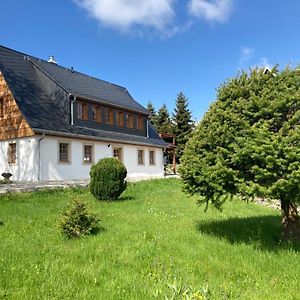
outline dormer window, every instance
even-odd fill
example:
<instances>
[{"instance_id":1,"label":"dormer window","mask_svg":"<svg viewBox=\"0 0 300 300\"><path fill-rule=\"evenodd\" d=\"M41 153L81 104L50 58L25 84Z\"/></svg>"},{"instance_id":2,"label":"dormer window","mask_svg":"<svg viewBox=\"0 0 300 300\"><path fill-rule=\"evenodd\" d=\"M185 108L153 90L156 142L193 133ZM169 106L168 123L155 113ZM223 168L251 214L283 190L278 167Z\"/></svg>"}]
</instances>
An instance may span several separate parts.
<instances>
[{"instance_id":1,"label":"dormer window","mask_svg":"<svg viewBox=\"0 0 300 300\"><path fill-rule=\"evenodd\" d=\"M139 115L138 118L138 120L137 125L139 130L143 130L144 128L144 122L143 117Z\"/></svg>"},{"instance_id":2,"label":"dormer window","mask_svg":"<svg viewBox=\"0 0 300 300\"><path fill-rule=\"evenodd\" d=\"M131 128L133 128L133 114L131 113L127 113L126 116L126 127Z\"/></svg>"},{"instance_id":3,"label":"dormer window","mask_svg":"<svg viewBox=\"0 0 300 300\"><path fill-rule=\"evenodd\" d=\"M123 127L124 125L124 113L122 111L118 111L117 114L117 124L119 127Z\"/></svg>"},{"instance_id":4,"label":"dormer window","mask_svg":"<svg viewBox=\"0 0 300 300\"><path fill-rule=\"evenodd\" d=\"M82 120L88 120L88 107L87 103L79 101L78 104L78 118Z\"/></svg>"},{"instance_id":5,"label":"dormer window","mask_svg":"<svg viewBox=\"0 0 300 300\"><path fill-rule=\"evenodd\" d=\"M93 105L93 121L96 121L97 123L101 123L101 107L98 105Z\"/></svg>"},{"instance_id":6,"label":"dormer window","mask_svg":"<svg viewBox=\"0 0 300 300\"><path fill-rule=\"evenodd\" d=\"M113 125L114 125L114 110L112 109L107 109L106 112L106 124Z\"/></svg>"}]
</instances>

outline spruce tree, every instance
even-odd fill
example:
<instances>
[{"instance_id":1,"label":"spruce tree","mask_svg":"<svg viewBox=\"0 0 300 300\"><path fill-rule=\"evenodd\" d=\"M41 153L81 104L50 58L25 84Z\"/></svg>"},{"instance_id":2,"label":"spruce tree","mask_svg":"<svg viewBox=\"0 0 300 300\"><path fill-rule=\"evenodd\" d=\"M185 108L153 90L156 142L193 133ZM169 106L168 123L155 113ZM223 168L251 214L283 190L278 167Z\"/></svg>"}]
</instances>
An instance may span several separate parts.
<instances>
[{"instance_id":1,"label":"spruce tree","mask_svg":"<svg viewBox=\"0 0 300 300\"><path fill-rule=\"evenodd\" d=\"M172 127L172 123L170 117L170 115L167 108L165 104L163 104L163 105L159 110L157 114L156 121L156 127L155 125L156 130L160 133L172 133L173 129Z\"/></svg>"},{"instance_id":2,"label":"spruce tree","mask_svg":"<svg viewBox=\"0 0 300 300\"><path fill-rule=\"evenodd\" d=\"M149 113L149 120L152 125L156 128L156 122L157 116L157 112L156 112L154 107L152 103L149 101L147 105L147 109Z\"/></svg>"},{"instance_id":3,"label":"spruce tree","mask_svg":"<svg viewBox=\"0 0 300 300\"><path fill-rule=\"evenodd\" d=\"M184 190L191 195L199 195L203 201L221 209L225 200L235 197L243 199L254 199L260 197L279 200L281 204L282 222L282 236L287 240L300 239L300 226L297 208L300 202L300 74L300 69L286 69L280 72L275 68L268 73L255 69L248 73L244 72L238 76L225 82L218 90L217 101L213 104L197 127L187 145L181 161L181 167L180 171L184 185Z\"/></svg>"},{"instance_id":4,"label":"spruce tree","mask_svg":"<svg viewBox=\"0 0 300 300\"><path fill-rule=\"evenodd\" d=\"M179 92L176 99L176 105L174 110L173 119L173 131L176 136L176 144L177 146L176 153L177 160L178 162L183 153L185 146L191 135L192 131L194 127L194 124L190 110L188 108L188 100L185 96L183 92Z\"/></svg>"}]
</instances>

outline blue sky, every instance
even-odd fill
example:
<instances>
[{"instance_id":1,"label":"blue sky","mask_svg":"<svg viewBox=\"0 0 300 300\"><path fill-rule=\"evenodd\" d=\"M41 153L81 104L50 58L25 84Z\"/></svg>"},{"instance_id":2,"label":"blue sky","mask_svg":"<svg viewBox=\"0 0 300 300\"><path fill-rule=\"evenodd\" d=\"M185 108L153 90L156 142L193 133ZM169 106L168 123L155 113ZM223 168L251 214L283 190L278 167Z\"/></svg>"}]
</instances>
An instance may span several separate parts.
<instances>
[{"instance_id":1,"label":"blue sky","mask_svg":"<svg viewBox=\"0 0 300 300\"><path fill-rule=\"evenodd\" d=\"M254 66L271 66L278 63L283 67L288 64L294 65L300 63L300 1L258 0L247 1L237 0L58 0L48 1L44 0L12 0L1 3L0 20L0 44L47 60L50 55L54 55L59 64L68 67L72 66L77 70L126 87L135 99L145 106L150 100L158 110L164 102L172 113L176 96L179 91L183 91L189 99L190 107L195 118L200 119L216 96L216 89L225 79L236 75L240 69L247 69Z\"/></svg>"}]
</instances>

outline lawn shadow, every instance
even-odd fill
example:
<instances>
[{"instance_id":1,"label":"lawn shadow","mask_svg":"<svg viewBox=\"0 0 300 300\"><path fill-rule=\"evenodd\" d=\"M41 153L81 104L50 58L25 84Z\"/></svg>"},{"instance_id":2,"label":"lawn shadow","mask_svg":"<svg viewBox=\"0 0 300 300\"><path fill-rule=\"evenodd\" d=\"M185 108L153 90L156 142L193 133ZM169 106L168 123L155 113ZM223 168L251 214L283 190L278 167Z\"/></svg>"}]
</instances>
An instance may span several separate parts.
<instances>
[{"instance_id":1,"label":"lawn shadow","mask_svg":"<svg viewBox=\"0 0 300 300\"><path fill-rule=\"evenodd\" d=\"M105 227L101 226L98 226L94 228L90 231L91 236L92 235L96 235L107 231Z\"/></svg>"},{"instance_id":2,"label":"lawn shadow","mask_svg":"<svg viewBox=\"0 0 300 300\"><path fill-rule=\"evenodd\" d=\"M3 226L4 224L4 222L0 220L0 226Z\"/></svg>"},{"instance_id":3,"label":"lawn shadow","mask_svg":"<svg viewBox=\"0 0 300 300\"><path fill-rule=\"evenodd\" d=\"M136 198L132 196L122 196L116 199L111 201L112 202L120 202L129 201L136 200Z\"/></svg>"},{"instance_id":4,"label":"lawn shadow","mask_svg":"<svg viewBox=\"0 0 300 300\"><path fill-rule=\"evenodd\" d=\"M276 252L281 249L292 249L298 252L300 251L300 242L290 243L285 243L280 240L281 228L281 220L280 216L269 216L264 216L240 218L230 218L225 220L206 222L208 221L197 221L197 227L198 231L204 234L211 235L225 240L231 244L245 243L253 246L258 249Z\"/></svg>"}]
</instances>

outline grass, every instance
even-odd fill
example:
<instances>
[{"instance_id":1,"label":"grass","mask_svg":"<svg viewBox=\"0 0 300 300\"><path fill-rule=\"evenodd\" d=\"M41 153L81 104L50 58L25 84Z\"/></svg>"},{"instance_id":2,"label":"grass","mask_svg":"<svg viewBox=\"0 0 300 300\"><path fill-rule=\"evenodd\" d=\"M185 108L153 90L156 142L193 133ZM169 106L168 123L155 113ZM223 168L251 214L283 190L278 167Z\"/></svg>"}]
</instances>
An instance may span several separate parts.
<instances>
[{"instance_id":1,"label":"grass","mask_svg":"<svg viewBox=\"0 0 300 300\"><path fill-rule=\"evenodd\" d=\"M227 202L222 213L210 208L206 213L203 207L197 207L195 198L188 198L181 191L179 181L175 179L156 180L131 184L120 200L111 203L95 201L85 189L58 190L6 195L0 197L0 298L7 299L188 299L183 297L184 292L197 299L300 299L300 280L299 247L295 245L284 245L279 242L280 220L279 212L272 209L242 202ZM59 211L65 208L70 199L79 197L89 202L90 206L100 217L101 223L98 233L81 239L69 240L63 237L56 225L59 217Z\"/></svg>"}]
</instances>

